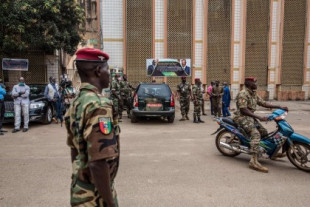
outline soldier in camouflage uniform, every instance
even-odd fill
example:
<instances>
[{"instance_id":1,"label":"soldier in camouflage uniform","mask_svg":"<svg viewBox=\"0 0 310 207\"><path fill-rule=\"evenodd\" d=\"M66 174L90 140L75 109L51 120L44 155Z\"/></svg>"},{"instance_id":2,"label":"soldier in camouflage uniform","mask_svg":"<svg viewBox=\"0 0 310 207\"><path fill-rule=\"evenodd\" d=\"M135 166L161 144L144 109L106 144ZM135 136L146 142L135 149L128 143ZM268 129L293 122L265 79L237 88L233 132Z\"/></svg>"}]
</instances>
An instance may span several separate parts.
<instances>
[{"instance_id":1,"label":"soldier in camouflage uniform","mask_svg":"<svg viewBox=\"0 0 310 207\"><path fill-rule=\"evenodd\" d=\"M214 113L215 116L220 117L221 115L222 98L223 93L223 87L222 87L219 85L220 81L216 80L215 83L215 85L213 86L211 94L212 94L212 101Z\"/></svg>"},{"instance_id":2,"label":"soldier in camouflage uniform","mask_svg":"<svg viewBox=\"0 0 310 207\"><path fill-rule=\"evenodd\" d=\"M191 91L191 87L189 83L187 82L186 81L186 77L181 77L181 81L183 81L178 85L177 86L177 91L180 98L180 106L182 118L181 117L180 121L189 120L188 114L190 106L190 100L192 96Z\"/></svg>"},{"instance_id":3,"label":"soldier in camouflage uniform","mask_svg":"<svg viewBox=\"0 0 310 207\"><path fill-rule=\"evenodd\" d=\"M130 104L130 99L132 95L132 90L134 90L134 89L130 83L128 81L127 76L125 73L123 76L123 81L120 81L120 93L122 101L122 106L121 104L120 108L121 106L120 111L122 111L124 110L124 106L126 106L127 114L128 118L130 114L131 105Z\"/></svg>"},{"instance_id":4,"label":"soldier in camouflage uniform","mask_svg":"<svg viewBox=\"0 0 310 207\"><path fill-rule=\"evenodd\" d=\"M266 102L260 97L256 93L257 87L256 78L252 77L245 78L245 89L239 92L236 98L236 102L237 110L235 113L234 122L238 124L250 137L251 141L250 141L252 157L249 163L249 167L255 170L268 173L268 168L261 165L258 161L258 156L260 139L268 134L267 130L258 122L258 120L262 121L266 121L269 119L266 117L262 117L253 113L256 111L257 105L262 106L268 108L280 108L284 110L288 110L288 108L274 105Z\"/></svg>"},{"instance_id":5,"label":"soldier in camouflage uniform","mask_svg":"<svg viewBox=\"0 0 310 207\"><path fill-rule=\"evenodd\" d=\"M201 86L201 82L199 78L196 78L195 80L195 84L192 89L193 97L194 109L193 118L194 118L193 122L196 123L204 123L204 121L202 121L200 117L201 115L201 107L202 95Z\"/></svg>"},{"instance_id":6,"label":"soldier in camouflage uniform","mask_svg":"<svg viewBox=\"0 0 310 207\"><path fill-rule=\"evenodd\" d=\"M109 73L107 61L109 56L97 49L87 48L83 48L77 52L76 66L82 82L79 94L71 105L65 116L65 121L67 132L67 143L71 150L71 158L73 170L71 189L71 206L80 207L104 207L106 206L117 207L118 205L116 194L114 187L114 180L118 170L120 149L119 148L119 129L117 119L117 115L114 110L112 101L102 95L101 92L103 88L107 88L109 84Z\"/></svg>"},{"instance_id":7,"label":"soldier in camouflage uniform","mask_svg":"<svg viewBox=\"0 0 310 207\"><path fill-rule=\"evenodd\" d=\"M115 74L115 78L112 82L111 87L111 98L113 102L114 107L118 115L118 121L121 122L122 122L122 100L120 94L120 79L119 81L120 76L119 74Z\"/></svg>"}]
</instances>

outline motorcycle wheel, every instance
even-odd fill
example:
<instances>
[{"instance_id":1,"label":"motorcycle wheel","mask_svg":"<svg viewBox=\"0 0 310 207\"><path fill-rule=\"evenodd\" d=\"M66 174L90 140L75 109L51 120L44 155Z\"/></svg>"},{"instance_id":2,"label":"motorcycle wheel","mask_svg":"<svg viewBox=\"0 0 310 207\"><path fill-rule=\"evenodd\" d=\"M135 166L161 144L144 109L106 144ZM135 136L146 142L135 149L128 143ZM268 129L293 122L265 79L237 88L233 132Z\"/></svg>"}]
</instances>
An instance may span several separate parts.
<instances>
[{"instance_id":1,"label":"motorcycle wheel","mask_svg":"<svg viewBox=\"0 0 310 207\"><path fill-rule=\"evenodd\" d=\"M294 142L294 146L290 146L287 151L287 156L291 163L296 167L301 170L308 172L310 172L310 146L306 144L298 142Z\"/></svg>"},{"instance_id":2,"label":"motorcycle wheel","mask_svg":"<svg viewBox=\"0 0 310 207\"><path fill-rule=\"evenodd\" d=\"M217 149L225 156L234 157L240 154L240 153L233 150L228 149L221 146L220 147L220 142L224 142L228 144L232 144L239 145L241 144L240 140L233 134L230 132L226 130L222 130L217 134L215 142Z\"/></svg>"}]
</instances>

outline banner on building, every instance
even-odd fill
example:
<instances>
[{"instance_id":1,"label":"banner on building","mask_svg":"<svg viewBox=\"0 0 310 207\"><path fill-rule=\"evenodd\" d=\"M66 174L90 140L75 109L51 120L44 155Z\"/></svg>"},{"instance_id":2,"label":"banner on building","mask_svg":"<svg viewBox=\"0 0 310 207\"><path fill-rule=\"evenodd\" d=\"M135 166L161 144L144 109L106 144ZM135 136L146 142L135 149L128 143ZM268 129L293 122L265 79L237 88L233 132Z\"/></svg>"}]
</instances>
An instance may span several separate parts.
<instances>
[{"instance_id":1,"label":"banner on building","mask_svg":"<svg viewBox=\"0 0 310 207\"><path fill-rule=\"evenodd\" d=\"M2 68L3 70L20 71L28 71L29 61L28 59L17 59L3 58L2 61Z\"/></svg>"},{"instance_id":2,"label":"banner on building","mask_svg":"<svg viewBox=\"0 0 310 207\"><path fill-rule=\"evenodd\" d=\"M146 70L147 76L164 77L174 77L191 76L191 59L158 59L154 58L156 59L147 59L146 62Z\"/></svg>"}]
</instances>

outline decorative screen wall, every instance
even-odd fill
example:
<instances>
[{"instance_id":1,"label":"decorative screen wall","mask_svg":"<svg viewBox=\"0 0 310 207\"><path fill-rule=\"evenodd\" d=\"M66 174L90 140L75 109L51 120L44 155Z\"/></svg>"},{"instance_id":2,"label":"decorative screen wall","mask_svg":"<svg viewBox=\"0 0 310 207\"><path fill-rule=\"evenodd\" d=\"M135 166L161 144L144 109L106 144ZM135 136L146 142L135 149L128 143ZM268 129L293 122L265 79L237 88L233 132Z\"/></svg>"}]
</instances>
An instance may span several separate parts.
<instances>
[{"instance_id":1,"label":"decorative screen wall","mask_svg":"<svg viewBox=\"0 0 310 207\"><path fill-rule=\"evenodd\" d=\"M126 37L127 68L128 80L136 86L139 82L150 82L151 78L146 76L146 59L152 58L152 9L152 0L141 0L137 1L133 0L127 0L126 3Z\"/></svg>"},{"instance_id":2,"label":"decorative screen wall","mask_svg":"<svg viewBox=\"0 0 310 207\"><path fill-rule=\"evenodd\" d=\"M301 86L303 82L303 78L304 54L305 30L306 24L306 9L307 7L306 0L286 0L284 4L284 21L283 42L282 65L282 85L291 85L289 86L297 85Z\"/></svg>"},{"instance_id":3,"label":"decorative screen wall","mask_svg":"<svg viewBox=\"0 0 310 207\"><path fill-rule=\"evenodd\" d=\"M29 60L29 67L27 72L23 72L21 73L24 78L25 78L25 82L29 84L32 83L45 84L47 81L48 80L47 75L47 69L45 65L44 56L45 58L44 52L40 51L32 51L28 53L26 53L21 55L20 58Z\"/></svg>"},{"instance_id":4,"label":"decorative screen wall","mask_svg":"<svg viewBox=\"0 0 310 207\"><path fill-rule=\"evenodd\" d=\"M32 50L27 53L25 52L26 53L15 54L11 56L9 56L10 58L23 59L27 59L29 60L28 71L23 72L21 71L3 71L2 68L2 58L8 58L8 56L4 56L2 57L0 56L1 63L0 70L0 78L2 78L4 82L9 82L6 84L11 85L15 85L17 80L20 78L18 77L24 77L27 84L45 84L47 81L47 69L45 63L45 55L44 51L34 51ZM11 78L14 77L14 79Z\"/></svg>"},{"instance_id":5,"label":"decorative screen wall","mask_svg":"<svg viewBox=\"0 0 310 207\"><path fill-rule=\"evenodd\" d=\"M187 58L192 59L192 22L193 0L168 0L167 23L168 34L167 41L167 57L170 58L178 58L176 59ZM180 82L180 78L168 78L168 82L170 87L174 88Z\"/></svg>"},{"instance_id":6,"label":"decorative screen wall","mask_svg":"<svg viewBox=\"0 0 310 207\"><path fill-rule=\"evenodd\" d=\"M214 80L218 80L222 81L230 82L230 63L231 33L231 0L208 0L208 12L207 43L207 84Z\"/></svg>"},{"instance_id":7,"label":"decorative screen wall","mask_svg":"<svg viewBox=\"0 0 310 207\"><path fill-rule=\"evenodd\" d=\"M245 63L245 77L252 76L257 77L259 86L266 86L268 77L268 45L269 23L269 14L270 10L269 5L269 1L263 0L247 0L246 33Z\"/></svg>"}]
</instances>

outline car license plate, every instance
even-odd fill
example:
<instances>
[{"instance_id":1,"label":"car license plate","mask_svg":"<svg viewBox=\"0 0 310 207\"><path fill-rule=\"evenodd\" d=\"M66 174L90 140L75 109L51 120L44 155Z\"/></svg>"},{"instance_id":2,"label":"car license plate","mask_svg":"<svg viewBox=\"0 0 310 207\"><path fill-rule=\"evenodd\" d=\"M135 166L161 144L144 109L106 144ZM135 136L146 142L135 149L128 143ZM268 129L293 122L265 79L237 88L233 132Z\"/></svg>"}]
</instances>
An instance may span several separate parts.
<instances>
[{"instance_id":1,"label":"car license plate","mask_svg":"<svg viewBox=\"0 0 310 207\"><path fill-rule=\"evenodd\" d=\"M162 107L162 104L160 103L151 103L147 104L147 107L153 108L154 107Z\"/></svg>"},{"instance_id":2,"label":"car license plate","mask_svg":"<svg viewBox=\"0 0 310 207\"><path fill-rule=\"evenodd\" d=\"M10 112L6 112L8 113L4 113L4 117L9 118L14 117L14 113Z\"/></svg>"}]
</instances>

